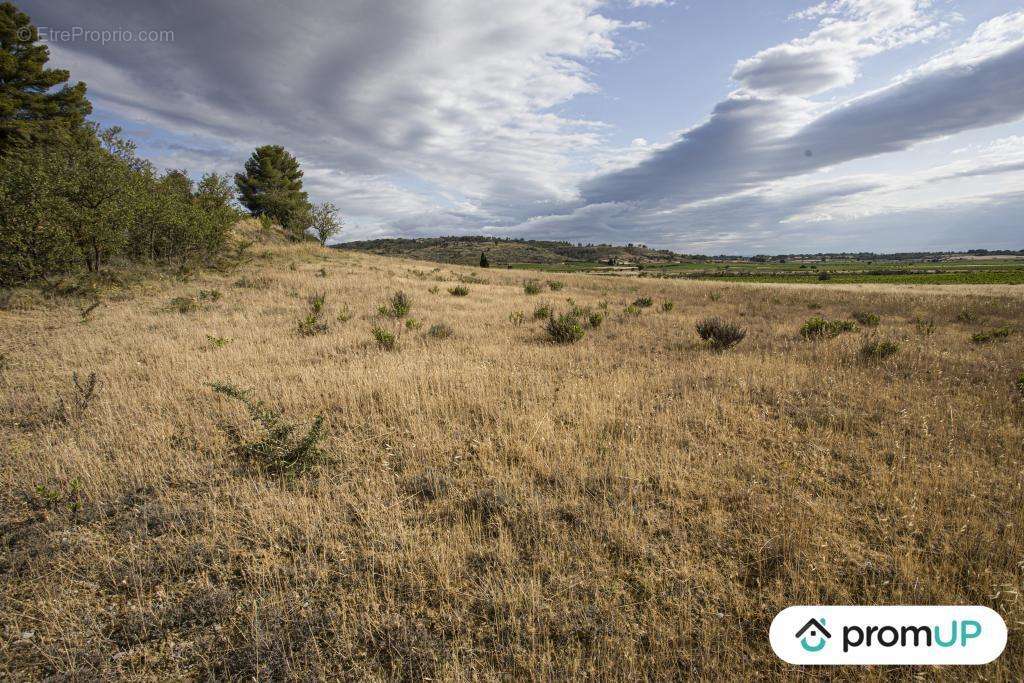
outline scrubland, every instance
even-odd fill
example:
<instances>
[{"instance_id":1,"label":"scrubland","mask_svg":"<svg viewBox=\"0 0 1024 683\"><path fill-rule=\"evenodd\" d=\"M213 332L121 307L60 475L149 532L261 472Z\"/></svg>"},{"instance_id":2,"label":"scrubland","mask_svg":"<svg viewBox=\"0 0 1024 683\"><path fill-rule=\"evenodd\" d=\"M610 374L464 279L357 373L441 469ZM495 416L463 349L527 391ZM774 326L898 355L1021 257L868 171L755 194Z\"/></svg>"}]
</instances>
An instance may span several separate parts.
<instances>
[{"instance_id":1,"label":"scrubland","mask_svg":"<svg viewBox=\"0 0 1024 683\"><path fill-rule=\"evenodd\" d=\"M1010 286L944 287L754 285L559 274L556 292L536 272L450 267L301 246L268 245L234 270L177 276L151 273L100 293L100 302L15 290L0 313L0 623L0 678L301 680L804 679L822 675L842 679L1019 680L1024 674L1022 438L1024 434L1024 290ZM778 610L793 604L981 604L999 611L1011 630L1003 657L983 668L801 670L778 661L768 646L767 629ZM293 445L309 435L317 445L298 453L300 467L273 467L261 459L267 436L241 402L210 387L228 383L272 413ZM569 300L604 317L575 343L552 344L533 312L544 304L563 314ZM699 340L694 324L710 316L734 323L747 333L736 346L717 352ZM825 334L800 334L809 317L849 321L856 312L869 324ZM412 303L404 318L377 312L400 289ZM299 331L315 294L325 295L310 325ZM541 279L539 294L523 291L530 277Z\"/></svg>"}]
</instances>

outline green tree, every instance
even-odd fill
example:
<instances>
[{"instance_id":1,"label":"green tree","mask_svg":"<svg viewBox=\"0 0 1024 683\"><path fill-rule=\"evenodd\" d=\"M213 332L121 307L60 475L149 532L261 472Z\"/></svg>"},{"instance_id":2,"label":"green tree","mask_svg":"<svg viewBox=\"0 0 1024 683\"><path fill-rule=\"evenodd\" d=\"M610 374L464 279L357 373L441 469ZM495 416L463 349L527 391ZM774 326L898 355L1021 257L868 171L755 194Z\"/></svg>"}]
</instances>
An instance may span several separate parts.
<instances>
[{"instance_id":1,"label":"green tree","mask_svg":"<svg viewBox=\"0 0 1024 683\"><path fill-rule=\"evenodd\" d=\"M330 202L324 202L324 203L314 206L311 212L311 226L315 235L322 246L326 246L327 240L341 232L341 222L337 217L338 209Z\"/></svg>"},{"instance_id":2,"label":"green tree","mask_svg":"<svg viewBox=\"0 0 1024 683\"><path fill-rule=\"evenodd\" d=\"M481 252L479 264L481 268L485 268L489 267L489 261L487 257L485 252Z\"/></svg>"},{"instance_id":3,"label":"green tree","mask_svg":"<svg viewBox=\"0 0 1024 683\"><path fill-rule=\"evenodd\" d=\"M5 156L13 150L49 137L63 129L73 129L81 125L92 109L86 95L85 83L68 86L69 71L45 68L49 55L48 47L38 43L38 31L30 22L29 17L9 1L0 4L0 156Z\"/></svg>"},{"instance_id":4,"label":"green tree","mask_svg":"<svg viewBox=\"0 0 1024 683\"><path fill-rule=\"evenodd\" d=\"M279 145L264 145L256 149L245 163L244 173L235 174L235 181L239 194L239 201L256 217L267 215L287 229L295 239L301 239L310 224L310 207L307 194L302 189L302 171L296 158Z\"/></svg>"}]
</instances>

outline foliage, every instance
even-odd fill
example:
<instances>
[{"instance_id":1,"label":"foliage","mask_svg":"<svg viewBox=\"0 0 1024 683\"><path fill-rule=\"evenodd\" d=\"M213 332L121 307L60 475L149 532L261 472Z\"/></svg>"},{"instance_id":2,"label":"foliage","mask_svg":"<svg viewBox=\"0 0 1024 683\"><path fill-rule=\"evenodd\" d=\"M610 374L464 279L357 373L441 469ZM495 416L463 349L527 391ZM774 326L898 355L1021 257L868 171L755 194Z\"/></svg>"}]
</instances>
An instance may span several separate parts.
<instances>
[{"instance_id":1,"label":"foliage","mask_svg":"<svg viewBox=\"0 0 1024 683\"><path fill-rule=\"evenodd\" d=\"M632 305L638 308L647 308L653 305L653 299L650 297L640 297L634 301Z\"/></svg>"},{"instance_id":2,"label":"foliage","mask_svg":"<svg viewBox=\"0 0 1024 683\"><path fill-rule=\"evenodd\" d=\"M588 323L591 328L598 328L602 323L604 319L603 313L599 312L591 312L588 316Z\"/></svg>"},{"instance_id":3,"label":"foliage","mask_svg":"<svg viewBox=\"0 0 1024 683\"><path fill-rule=\"evenodd\" d=\"M400 290L393 293L385 304L380 306L378 309L379 314L386 317L401 318L408 314L412 306L412 299L402 291Z\"/></svg>"},{"instance_id":4,"label":"foliage","mask_svg":"<svg viewBox=\"0 0 1024 683\"><path fill-rule=\"evenodd\" d=\"M391 351L397 348L397 339L394 334L380 327L375 326L371 331L374 338L378 345L382 350Z\"/></svg>"},{"instance_id":5,"label":"foliage","mask_svg":"<svg viewBox=\"0 0 1024 683\"><path fill-rule=\"evenodd\" d=\"M540 293L542 289L541 285L538 281L534 280L527 280L524 284L524 292L528 295L535 295Z\"/></svg>"},{"instance_id":6,"label":"foliage","mask_svg":"<svg viewBox=\"0 0 1024 683\"><path fill-rule=\"evenodd\" d=\"M469 295L469 288L463 285L459 285L448 289L449 293L453 296L461 297Z\"/></svg>"},{"instance_id":7,"label":"foliage","mask_svg":"<svg viewBox=\"0 0 1024 683\"><path fill-rule=\"evenodd\" d=\"M852 321L836 320L829 320L819 316L814 316L806 321L801 327L799 331L800 336L806 339L811 339L830 338L835 337L844 332L854 331L857 327Z\"/></svg>"},{"instance_id":8,"label":"foliage","mask_svg":"<svg viewBox=\"0 0 1024 683\"><path fill-rule=\"evenodd\" d=\"M534 319L538 320L549 319L552 315L552 310L549 304L542 304L535 308L532 314Z\"/></svg>"},{"instance_id":9,"label":"foliage","mask_svg":"<svg viewBox=\"0 0 1024 683\"><path fill-rule=\"evenodd\" d=\"M302 188L303 173L296 158L280 145L264 145L255 149L245 164L243 173L236 174L235 179L240 201L255 217L268 216L285 228L293 239L300 240L312 223L311 210L307 194Z\"/></svg>"},{"instance_id":10,"label":"foliage","mask_svg":"<svg viewBox=\"0 0 1024 683\"><path fill-rule=\"evenodd\" d=\"M328 240L340 233L342 226L341 222L337 217L338 210L336 206L329 202L325 202L313 206L310 212L310 227L321 245L325 247Z\"/></svg>"},{"instance_id":11,"label":"foliage","mask_svg":"<svg viewBox=\"0 0 1024 683\"><path fill-rule=\"evenodd\" d=\"M851 316L857 323L865 327L877 327L880 322L879 316L870 312L854 311Z\"/></svg>"},{"instance_id":12,"label":"foliage","mask_svg":"<svg viewBox=\"0 0 1024 683\"><path fill-rule=\"evenodd\" d=\"M559 291L564 288L564 282L555 280L550 280L546 282L551 291Z\"/></svg>"},{"instance_id":13,"label":"foliage","mask_svg":"<svg viewBox=\"0 0 1024 683\"><path fill-rule=\"evenodd\" d=\"M930 319L923 319L918 316L915 320L915 327L918 334L922 336L929 336L933 334L936 328L935 322Z\"/></svg>"},{"instance_id":14,"label":"foliage","mask_svg":"<svg viewBox=\"0 0 1024 683\"><path fill-rule=\"evenodd\" d=\"M548 318L545 326L545 330L549 338L554 342L560 344L568 344L578 342L584 335L584 329L579 318L571 313L564 313L556 316L552 315Z\"/></svg>"},{"instance_id":15,"label":"foliage","mask_svg":"<svg viewBox=\"0 0 1024 683\"><path fill-rule=\"evenodd\" d=\"M893 355L898 352L900 346L897 341L887 340L868 339L862 345L859 353L862 358L876 360L886 358Z\"/></svg>"},{"instance_id":16,"label":"foliage","mask_svg":"<svg viewBox=\"0 0 1024 683\"><path fill-rule=\"evenodd\" d=\"M240 431L232 427L225 427L228 436L234 442L235 452L244 460L262 470L276 474L300 474L324 457L317 444L323 437L323 415L318 415L304 436L297 439L293 437L297 427L283 420L281 413L267 407L261 401L251 398L251 390L243 390L227 383L214 383L209 385L217 393L239 401L244 405L252 420L258 423L266 433L260 440L247 442L243 440Z\"/></svg>"},{"instance_id":17,"label":"foliage","mask_svg":"<svg viewBox=\"0 0 1024 683\"><path fill-rule=\"evenodd\" d=\"M488 268L490 264L487 256L485 252L481 252L480 256L479 265L482 268Z\"/></svg>"},{"instance_id":18,"label":"foliage","mask_svg":"<svg viewBox=\"0 0 1024 683\"><path fill-rule=\"evenodd\" d=\"M981 344L1008 338L1012 332L1012 328L1005 327L995 328L989 330L976 333L971 337L972 343Z\"/></svg>"},{"instance_id":19,"label":"foliage","mask_svg":"<svg viewBox=\"0 0 1024 683\"><path fill-rule=\"evenodd\" d=\"M731 323L726 322L717 317L713 317L698 322L696 328L698 335L714 350L726 350L736 345L746 337L746 331Z\"/></svg>"},{"instance_id":20,"label":"foliage","mask_svg":"<svg viewBox=\"0 0 1024 683\"><path fill-rule=\"evenodd\" d=\"M522 325L525 320L525 314L521 311L513 311L509 316L509 320L513 325L518 326Z\"/></svg>"},{"instance_id":21,"label":"foliage","mask_svg":"<svg viewBox=\"0 0 1024 683\"><path fill-rule=\"evenodd\" d=\"M28 16L11 3L5 1L0 7L0 114L0 159L14 151L46 141L64 131L77 129L91 111L91 105L85 96L86 84L67 85L70 75L66 70L44 68L50 56L48 48L39 43L38 31Z\"/></svg>"},{"instance_id":22,"label":"foliage","mask_svg":"<svg viewBox=\"0 0 1024 683\"><path fill-rule=\"evenodd\" d=\"M662 311L667 313L672 311L674 307L674 302L670 300L667 300L662 303L661 308Z\"/></svg>"},{"instance_id":23,"label":"foliage","mask_svg":"<svg viewBox=\"0 0 1024 683\"><path fill-rule=\"evenodd\" d=\"M297 327L298 333L302 336L310 336L328 331L328 324L325 317L326 293L318 292L310 295L307 299L308 311L299 321Z\"/></svg>"},{"instance_id":24,"label":"foliage","mask_svg":"<svg viewBox=\"0 0 1024 683\"><path fill-rule=\"evenodd\" d=\"M453 335L453 330L447 323L439 322L431 326L428 331L428 335L435 338L444 339L448 338Z\"/></svg>"}]
</instances>

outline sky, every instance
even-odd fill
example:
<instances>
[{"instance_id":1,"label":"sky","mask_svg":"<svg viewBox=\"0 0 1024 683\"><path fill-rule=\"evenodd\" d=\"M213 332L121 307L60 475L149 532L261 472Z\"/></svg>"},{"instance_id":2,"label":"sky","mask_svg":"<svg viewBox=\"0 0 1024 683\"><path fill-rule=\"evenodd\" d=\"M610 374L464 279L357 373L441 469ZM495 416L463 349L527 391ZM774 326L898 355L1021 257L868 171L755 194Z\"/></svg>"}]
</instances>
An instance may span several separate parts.
<instances>
[{"instance_id":1,"label":"sky","mask_svg":"<svg viewBox=\"0 0 1024 683\"><path fill-rule=\"evenodd\" d=\"M32 17L51 52L51 62L87 84L95 121L121 127L159 168L234 173L258 144L282 144L301 161L311 199L336 203L345 219L341 240L469 234L619 244L636 243L688 253L748 254L1024 248L1024 3L1004 0L829 0L825 2L756 0L305 0L271 4L247 1L25 0L17 4Z\"/></svg>"}]
</instances>

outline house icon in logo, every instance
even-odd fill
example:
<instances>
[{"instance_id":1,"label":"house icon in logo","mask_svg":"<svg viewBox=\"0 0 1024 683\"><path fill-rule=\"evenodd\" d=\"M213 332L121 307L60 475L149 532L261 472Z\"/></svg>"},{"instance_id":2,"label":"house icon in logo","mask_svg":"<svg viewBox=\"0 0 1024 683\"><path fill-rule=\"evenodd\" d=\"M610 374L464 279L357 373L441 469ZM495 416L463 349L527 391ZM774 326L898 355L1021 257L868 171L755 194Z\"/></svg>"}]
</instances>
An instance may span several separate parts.
<instances>
[{"instance_id":1,"label":"house icon in logo","mask_svg":"<svg viewBox=\"0 0 1024 683\"><path fill-rule=\"evenodd\" d=\"M831 635L823 624L827 621L823 618L819 619L812 618L797 632L795 637L800 639L801 645L806 652L817 652L823 649ZM808 638L812 639L818 639L816 643L812 644L808 642Z\"/></svg>"}]
</instances>

